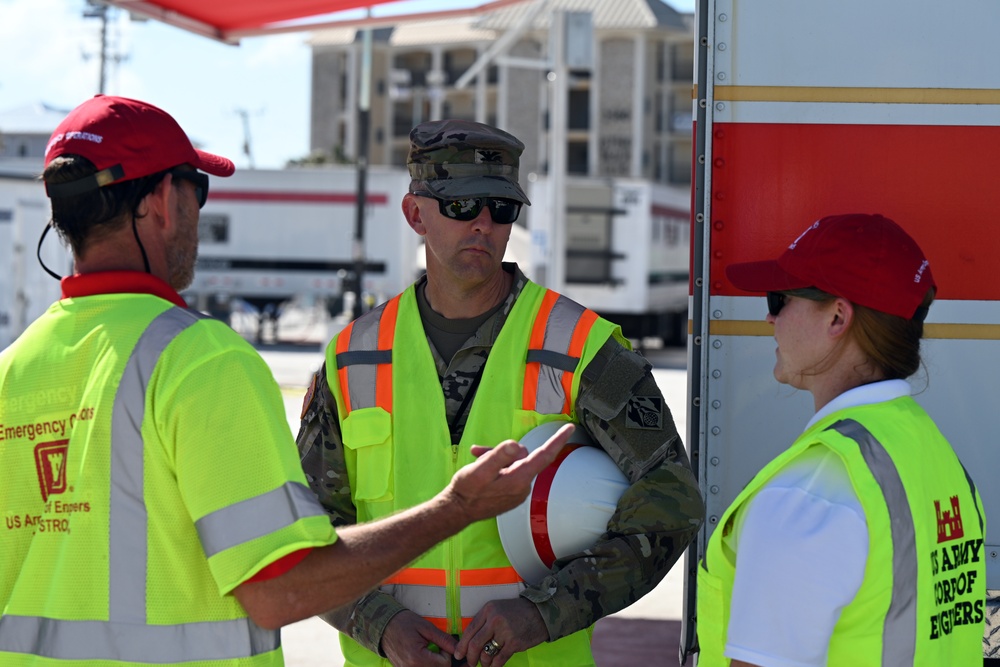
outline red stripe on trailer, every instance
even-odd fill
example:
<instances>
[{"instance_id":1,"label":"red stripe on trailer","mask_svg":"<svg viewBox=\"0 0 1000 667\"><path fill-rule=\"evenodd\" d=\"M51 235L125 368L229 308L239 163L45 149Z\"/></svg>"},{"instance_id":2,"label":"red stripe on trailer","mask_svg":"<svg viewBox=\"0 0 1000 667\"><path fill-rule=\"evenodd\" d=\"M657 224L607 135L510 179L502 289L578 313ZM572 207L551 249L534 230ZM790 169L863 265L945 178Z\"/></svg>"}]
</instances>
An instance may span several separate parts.
<instances>
[{"instance_id":1,"label":"red stripe on trailer","mask_svg":"<svg viewBox=\"0 0 1000 667\"><path fill-rule=\"evenodd\" d=\"M552 546L548 530L547 510L550 491L556 474L560 466L572 452L583 445L565 445L555 461L538 474L532 489L530 505L530 522L532 538L536 553L546 567L551 567L556 559Z\"/></svg>"},{"instance_id":2,"label":"red stripe on trailer","mask_svg":"<svg viewBox=\"0 0 1000 667\"><path fill-rule=\"evenodd\" d=\"M851 212L879 213L895 220L915 237L929 257L938 285L938 298L970 300L1000 300L1000 281L995 278L996 259L1000 252L1000 126L859 125L719 123L713 127L711 293L715 295L746 295L730 285L723 272L728 263L776 257L809 223L826 215Z\"/></svg>"},{"instance_id":3,"label":"red stripe on trailer","mask_svg":"<svg viewBox=\"0 0 1000 667\"><path fill-rule=\"evenodd\" d=\"M334 203L353 204L358 200L355 192L330 193L316 192L295 192L291 191L279 192L217 190L212 189L209 194L209 201L240 201L294 203L311 204ZM384 193L370 193L365 197L369 205L384 205L388 203L388 195Z\"/></svg>"}]
</instances>

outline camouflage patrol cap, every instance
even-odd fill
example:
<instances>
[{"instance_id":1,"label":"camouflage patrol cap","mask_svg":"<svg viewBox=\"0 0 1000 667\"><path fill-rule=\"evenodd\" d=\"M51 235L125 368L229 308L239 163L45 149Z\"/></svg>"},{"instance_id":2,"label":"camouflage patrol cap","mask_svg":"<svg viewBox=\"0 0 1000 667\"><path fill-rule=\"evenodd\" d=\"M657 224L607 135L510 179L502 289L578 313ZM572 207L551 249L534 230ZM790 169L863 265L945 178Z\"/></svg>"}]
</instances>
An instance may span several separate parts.
<instances>
[{"instance_id":1,"label":"camouflage patrol cap","mask_svg":"<svg viewBox=\"0 0 1000 667\"><path fill-rule=\"evenodd\" d=\"M407 164L411 180L410 191L426 190L443 199L455 199L467 197L487 197L508 198L530 205L530 201L518 182L519 157L524 149L524 144L508 132L477 122L453 119L424 122L413 128L410 134L410 147Z\"/></svg>"}]
</instances>

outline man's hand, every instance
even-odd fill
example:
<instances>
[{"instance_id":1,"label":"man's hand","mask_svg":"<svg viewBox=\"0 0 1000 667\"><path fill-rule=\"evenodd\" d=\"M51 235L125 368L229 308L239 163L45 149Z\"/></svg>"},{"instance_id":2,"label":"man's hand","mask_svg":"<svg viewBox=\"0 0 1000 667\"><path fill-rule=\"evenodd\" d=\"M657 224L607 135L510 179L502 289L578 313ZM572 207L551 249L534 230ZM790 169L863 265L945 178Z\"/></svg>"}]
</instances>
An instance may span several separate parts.
<instances>
[{"instance_id":1,"label":"man's hand","mask_svg":"<svg viewBox=\"0 0 1000 667\"><path fill-rule=\"evenodd\" d=\"M516 507L527 497L534 477L554 461L575 428L572 424L566 424L539 448L528 454L526 448L513 440L504 441L492 449L473 445L472 453L480 458L474 463L459 470L442 494L464 512L471 522L490 518Z\"/></svg>"},{"instance_id":2,"label":"man's hand","mask_svg":"<svg viewBox=\"0 0 1000 667\"><path fill-rule=\"evenodd\" d=\"M410 610L405 610L394 615L386 627L381 640L381 649L394 667L451 667L453 654L456 644L456 640ZM440 648L440 653L429 650L429 644L434 644Z\"/></svg>"},{"instance_id":3,"label":"man's hand","mask_svg":"<svg viewBox=\"0 0 1000 667\"><path fill-rule=\"evenodd\" d=\"M502 667L515 653L524 651L548 640L548 632L541 616L533 603L524 598L496 600L487 603L476 615L467 627L458 644L455 654L458 659L465 657L470 666L476 665L478 660L485 667ZM495 655L491 656L483 650L493 640L501 647Z\"/></svg>"}]
</instances>

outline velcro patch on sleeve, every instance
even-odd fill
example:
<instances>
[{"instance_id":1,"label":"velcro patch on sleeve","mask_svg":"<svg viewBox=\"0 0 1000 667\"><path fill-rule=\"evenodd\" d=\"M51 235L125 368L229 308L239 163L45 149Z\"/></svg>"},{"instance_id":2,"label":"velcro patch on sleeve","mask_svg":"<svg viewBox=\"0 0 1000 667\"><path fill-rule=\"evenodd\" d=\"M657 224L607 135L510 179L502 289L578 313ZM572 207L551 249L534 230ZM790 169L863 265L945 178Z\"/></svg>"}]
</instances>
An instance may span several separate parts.
<instances>
[{"instance_id":1,"label":"velcro patch on sleeve","mask_svg":"<svg viewBox=\"0 0 1000 667\"><path fill-rule=\"evenodd\" d=\"M315 395L318 373L314 373L310 384L304 396L300 417L300 421L304 419L308 411L308 409Z\"/></svg>"}]
</instances>

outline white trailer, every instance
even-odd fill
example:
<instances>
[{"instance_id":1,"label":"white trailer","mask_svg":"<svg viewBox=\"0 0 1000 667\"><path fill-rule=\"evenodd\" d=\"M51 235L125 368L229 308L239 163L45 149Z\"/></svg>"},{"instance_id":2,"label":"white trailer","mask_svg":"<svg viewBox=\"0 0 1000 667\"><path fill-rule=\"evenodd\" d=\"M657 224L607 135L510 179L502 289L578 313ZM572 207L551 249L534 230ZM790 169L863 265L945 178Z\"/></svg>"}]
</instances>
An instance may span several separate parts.
<instances>
[{"instance_id":1,"label":"white trailer","mask_svg":"<svg viewBox=\"0 0 1000 667\"><path fill-rule=\"evenodd\" d=\"M210 311L236 297L260 306L277 305L303 295L341 300L349 283L346 279L355 269L354 249L357 173L351 168L311 168L282 170L238 170L230 179L212 178L209 198L201 213L199 228L199 256L193 284L183 293L192 305ZM415 278L418 237L407 229L400 210L400 200L410 180L400 170L372 170L368 175L364 230L363 295L377 303L397 293Z\"/></svg>"},{"instance_id":2,"label":"white trailer","mask_svg":"<svg viewBox=\"0 0 1000 667\"><path fill-rule=\"evenodd\" d=\"M199 252L194 281L182 294L191 306L225 319L236 314L231 322L244 333L263 340L267 324L276 329L279 317L290 302L334 317L351 307L353 283L357 172L349 167L273 170L238 170L231 178L214 178L199 223ZM658 337L670 344L682 342L687 333L690 232L690 196L687 191L637 180L568 179L566 226L559 234L552 228L546 179L535 179L528 187L533 206L525 208L513 230L505 259L518 262L530 278L560 291L623 326L626 335L635 339ZM51 211L40 184L31 180L38 170L25 170L0 181L0 259L15 270L0 273L0 342L8 343L59 295L59 283L43 273L33 255L37 238ZM424 269L423 241L407 227L399 205L411 179L400 168L372 168L367 175L367 205L364 218L364 264L362 297L368 307L392 297L412 282ZM61 274L70 273L70 256L53 234L42 250L47 262ZM561 276L547 269L552 252L562 253ZM248 303L251 313L239 310Z\"/></svg>"},{"instance_id":3,"label":"white trailer","mask_svg":"<svg viewBox=\"0 0 1000 667\"><path fill-rule=\"evenodd\" d=\"M809 222L829 214L854 212L881 213L903 225L927 252L940 288L925 328L925 374L914 376L915 396L940 426L976 483L988 513L986 545L988 608L995 612L1000 579L1000 488L991 480L1000 468L1000 449L994 444L996 404L1000 389L1000 282L996 277L1000 246L1000 77L999 4L990 0L954 0L945 7L929 0L846 0L832 4L787 0L700 0L697 9L697 55L692 318L689 364L688 440L707 500L706 527L688 553L681 658L695 652L695 568L722 513L755 472L793 441L812 412L810 396L777 384L772 377L774 343L763 298L739 292L725 279L726 264L775 256ZM994 657L999 633L985 651ZM988 633L1000 627L987 615Z\"/></svg>"},{"instance_id":4,"label":"white trailer","mask_svg":"<svg viewBox=\"0 0 1000 667\"><path fill-rule=\"evenodd\" d=\"M36 180L41 166L33 163L6 164L0 165L0 349L5 348L17 338L27 325L42 314L61 294L59 281L44 272L36 257L39 238L50 218L51 210L42 185ZM59 275L68 275L71 271L71 256L55 232L50 232L40 253L47 266Z\"/></svg>"},{"instance_id":5,"label":"white trailer","mask_svg":"<svg viewBox=\"0 0 1000 667\"><path fill-rule=\"evenodd\" d=\"M539 178L530 183L529 194L533 206L527 208L527 224L531 240L531 256L525 270L537 281L568 296L621 326L626 336L634 339L659 338L667 344L679 344L686 340L688 324L690 233L690 191L640 180L567 178L565 229L554 229L550 207L551 189L547 179ZM552 261L557 252L563 256Z\"/></svg>"}]
</instances>

